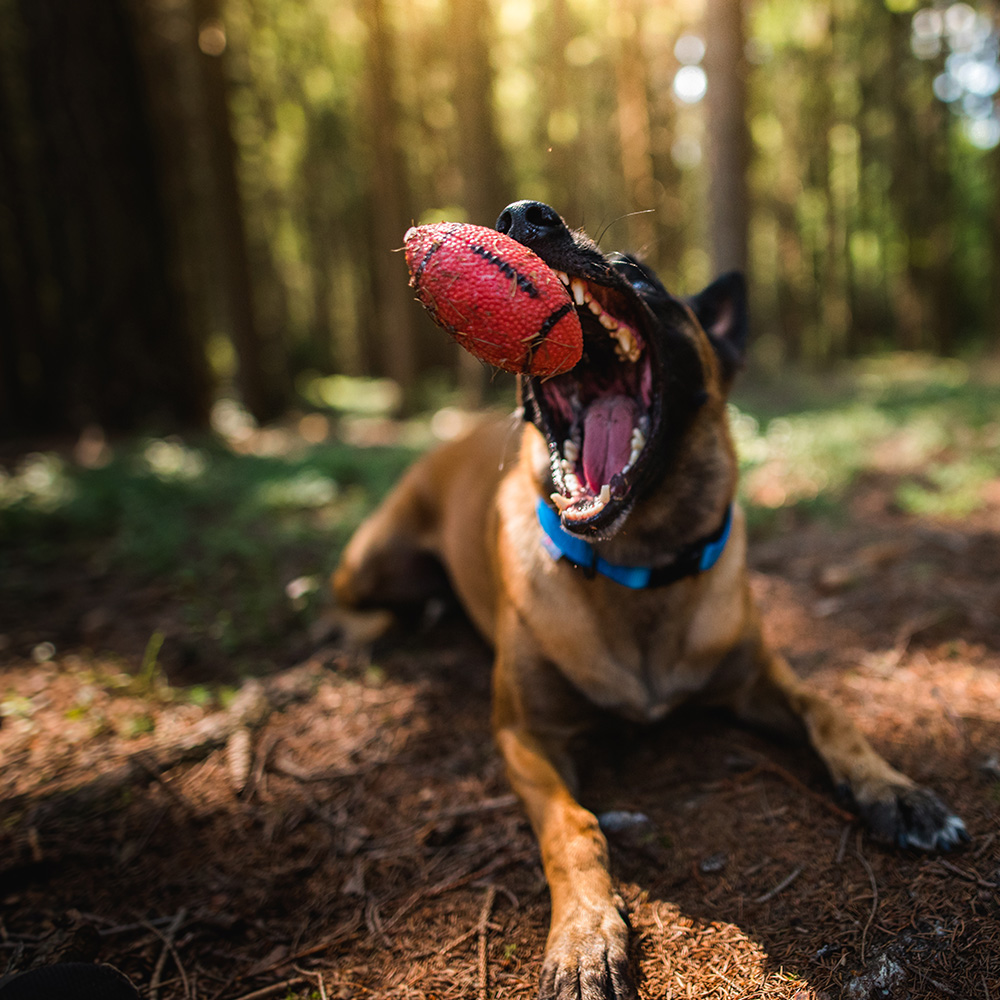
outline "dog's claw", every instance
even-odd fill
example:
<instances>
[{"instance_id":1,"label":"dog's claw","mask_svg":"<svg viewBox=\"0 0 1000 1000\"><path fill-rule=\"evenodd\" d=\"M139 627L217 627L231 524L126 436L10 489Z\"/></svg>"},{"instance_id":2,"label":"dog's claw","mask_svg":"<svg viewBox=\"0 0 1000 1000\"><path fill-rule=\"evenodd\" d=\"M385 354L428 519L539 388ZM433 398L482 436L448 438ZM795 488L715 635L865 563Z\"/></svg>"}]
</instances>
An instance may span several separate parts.
<instances>
[{"instance_id":1,"label":"dog's claw","mask_svg":"<svg viewBox=\"0 0 1000 1000\"><path fill-rule=\"evenodd\" d=\"M615 909L603 915L593 913L584 915L550 941L540 979L539 1000L636 1000L637 993L629 967L627 953L628 926Z\"/></svg>"},{"instance_id":2,"label":"dog's claw","mask_svg":"<svg viewBox=\"0 0 1000 1000\"><path fill-rule=\"evenodd\" d=\"M932 792L923 787L894 789L891 795L868 804L859 804L862 818L877 839L889 843L894 843L902 849L935 850L947 851L969 841L970 837L962 820L956 815Z\"/></svg>"}]
</instances>

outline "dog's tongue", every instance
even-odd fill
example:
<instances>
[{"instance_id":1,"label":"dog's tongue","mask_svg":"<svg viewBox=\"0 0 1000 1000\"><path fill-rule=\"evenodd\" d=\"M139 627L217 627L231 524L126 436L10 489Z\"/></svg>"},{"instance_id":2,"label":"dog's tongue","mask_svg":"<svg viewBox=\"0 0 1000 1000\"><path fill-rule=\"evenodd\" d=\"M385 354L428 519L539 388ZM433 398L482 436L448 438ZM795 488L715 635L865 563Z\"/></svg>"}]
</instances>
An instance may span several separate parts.
<instances>
[{"instance_id":1,"label":"dog's tongue","mask_svg":"<svg viewBox=\"0 0 1000 1000\"><path fill-rule=\"evenodd\" d=\"M638 413L638 406L634 400L626 396L614 396L597 399L585 412L582 454L583 473L588 487L595 494L600 492L602 485L610 483L612 477L624 467L630 455L632 433Z\"/></svg>"}]
</instances>

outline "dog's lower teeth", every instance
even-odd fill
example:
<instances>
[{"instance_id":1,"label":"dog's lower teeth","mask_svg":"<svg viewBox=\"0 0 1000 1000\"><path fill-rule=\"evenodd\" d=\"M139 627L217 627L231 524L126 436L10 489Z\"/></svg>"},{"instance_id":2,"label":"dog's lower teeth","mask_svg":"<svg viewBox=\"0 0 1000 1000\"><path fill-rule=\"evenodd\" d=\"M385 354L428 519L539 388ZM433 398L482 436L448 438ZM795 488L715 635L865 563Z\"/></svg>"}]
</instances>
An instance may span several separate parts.
<instances>
[{"instance_id":1,"label":"dog's lower teeth","mask_svg":"<svg viewBox=\"0 0 1000 1000\"><path fill-rule=\"evenodd\" d=\"M554 492L549 496L560 513L572 504L572 501L558 492Z\"/></svg>"},{"instance_id":2,"label":"dog's lower teeth","mask_svg":"<svg viewBox=\"0 0 1000 1000\"><path fill-rule=\"evenodd\" d=\"M565 460L574 466L580 455L579 447L573 439L569 438L564 443L562 452Z\"/></svg>"}]
</instances>

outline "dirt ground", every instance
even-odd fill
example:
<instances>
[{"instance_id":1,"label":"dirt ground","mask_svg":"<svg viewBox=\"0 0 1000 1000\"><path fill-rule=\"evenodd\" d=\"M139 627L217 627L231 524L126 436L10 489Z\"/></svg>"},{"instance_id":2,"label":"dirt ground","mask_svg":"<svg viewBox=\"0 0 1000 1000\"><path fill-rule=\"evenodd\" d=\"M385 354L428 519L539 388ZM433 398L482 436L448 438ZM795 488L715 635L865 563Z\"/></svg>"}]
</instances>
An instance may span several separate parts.
<instances>
[{"instance_id":1,"label":"dirt ground","mask_svg":"<svg viewBox=\"0 0 1000 1000\"><path fill-rule=\"evenodd\" d=\"M119 966L149 998L529 998L535 993L550 908L535 846L522 812L509 794L488 730L489 651L455 612L397 629L363 653L347 653L335 635L313 634L309 653L275 663L274 675L246 683L234 700L180 698L151 678L134 678L142 646L92 651L83 625L108 601L68 571L64 592L52 605L7 609L0 669L5 709L0 735L0 972L55 960L96 959ZM597 811L618 810L646 817L611 836L614 872L632 913L634 962L644 998L996 1000L1000 992L1000 500L963 522L935 522L894 512L886 483L860 482L839 525L788 522L752 550L753 578L772 640L814 685L846 706L887 758L942 794L965 819L973 842L948 856L901 854L873 843L833 799L823 771L813 756L708 715L683 714L651 732L620 734L590 755L585 801ZM144 637L155 629L156 599L124 594L119 613ZM53 613L83 623L53 647L44 642Z\"/></svg>"}]
</instances>

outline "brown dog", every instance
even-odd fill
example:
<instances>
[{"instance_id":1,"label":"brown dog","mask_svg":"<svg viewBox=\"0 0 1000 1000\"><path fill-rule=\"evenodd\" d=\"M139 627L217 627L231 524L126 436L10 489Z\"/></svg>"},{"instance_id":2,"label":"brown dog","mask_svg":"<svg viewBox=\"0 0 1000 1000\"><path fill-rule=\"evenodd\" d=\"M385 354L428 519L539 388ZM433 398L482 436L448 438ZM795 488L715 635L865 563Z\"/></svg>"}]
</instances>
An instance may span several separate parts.
<instances>
[{"instance_id":1,"label":"brown dog","mask_svg":"<svg viewBox=\"0 0 1000 1000\"><path fill-rule=\"evenodd\" d=\"M744 285L739 275L726 275L685 303L671 296L648 269L628 256L606 256L582 233L572 233L552 208L536 202L518 202L503 211L496 227L534 250L563 277L575 297L585 332L585 357L571 372L547 380L521 379L524 431L514 435L509 421L486 423L464 440L445 445L417 463L349 543L334 579L335 594L344 606L384 605L423 595L429 558L439 561L472 620L495 647L494 729L511 780L538 837L552 901L551 925L539 992L542 998L628 998L636 995L627 960L627 926L607 868L607 846L594 815L577 802L569 744L592 727L602 709L639 721L656 721L686 700L729 708L744 720L807 738L876 836L907 848L948 848L968 838L962 823L933 794L884 762L847 717L803 686L783 659L765 646L748 584L744 516L734 501L737 465L726 417L726 396L743 356L746 325Z\"/></svg>"}]
</instances>

